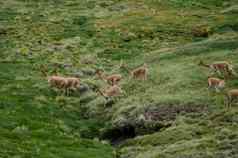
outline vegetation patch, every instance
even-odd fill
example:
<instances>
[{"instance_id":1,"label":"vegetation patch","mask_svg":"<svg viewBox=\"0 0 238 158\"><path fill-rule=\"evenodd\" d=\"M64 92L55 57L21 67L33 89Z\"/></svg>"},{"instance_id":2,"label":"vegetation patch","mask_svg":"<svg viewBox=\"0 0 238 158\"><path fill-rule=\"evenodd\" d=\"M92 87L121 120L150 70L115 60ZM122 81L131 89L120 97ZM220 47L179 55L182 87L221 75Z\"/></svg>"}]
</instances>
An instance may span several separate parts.
<instances>
[{"instance_id":1,"label":"vegetation patch","mask_svg":"<svg viewBox=\"0 0 238 158\"><path fill-rule=\"evenodd\" d=\"M59 158L73 157L92 158L96 157L111 158L119 157L123 158L188 157L237 157L237 142L238 138L237 129L237 106L235 102L229 110L224 108L225 92L230 89L236 89L238 85L237 75L226 81L225 91L218 93L207 90L207 79L211 74L209 69L198 65L200 60L208 64L218 61L226 61L232 64L236 72L238 72L238 61L237 2L231 0L227 1L219 0L170 0L166 1L142 0L79 0L39 0L35 1L23 0L8 0L0 2L0 121L0 157L42 157ZM109 85L95 74L97 69L105 70L105 75L120 74L122 78L119 85L123 92L122 96L105 98L96 89L106 89ZM50 87L46 76L57 75L65 77L75 77L80 79L80 85L77 90L70 89L70 95L65 95L60 87ZM144 64L148 64L148 77L146 81L132 79L130 72ZM224 78L224 76L214 73L212 77ZM46 75L42 74L42 66L46 67ZM122 69L123 64L130 70ZM68 86L70 82L63 83Z\"/></svg>"}]
</instances>

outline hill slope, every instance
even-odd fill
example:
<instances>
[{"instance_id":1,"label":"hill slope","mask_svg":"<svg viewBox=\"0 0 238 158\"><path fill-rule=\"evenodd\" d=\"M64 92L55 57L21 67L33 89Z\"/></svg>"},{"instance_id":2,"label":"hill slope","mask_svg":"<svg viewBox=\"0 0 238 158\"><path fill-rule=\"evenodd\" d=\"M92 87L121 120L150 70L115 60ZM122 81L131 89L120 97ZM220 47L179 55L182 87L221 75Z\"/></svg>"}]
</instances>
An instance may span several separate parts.
<instances>
[{"instance_id":1,"label":"hill slope","mask_svg":"<svg viewBox=\"0 0 238 158\"><path fill-rule=\"evenodd\" d=\"M238 36L237 1L207 0L180 0L158 1L112 0L108 1L44 0L33 1L17 0L0 1L0 111L1 115L0 132L0 157L7 157L91 157L102 157L109 158L118 156L123 158L166 157L238 157L238 133L238 111L236 105L228 112L224 107L224 94L208 93L206 78L210 74L208 69L198 66L198 61L203 60L207 63L226 60L232 63L238 73ZM42 65L46 66L49 74L53 74L56 69L59 73L66 76L80 76L84 87L90 87L84 92L77 92L67 97L50 89L45 78L39 69ZM95 67L103 69L109 74L114 73L120 73L124 76L121 85L126 95L108 102L94 91L94 87L105 87L106 83L94 76ZM149 65L149 79L145 82L130 80L127 71L118 67L122 60L131 70L145 62ZM227 81L228 89L238 87L237 77ZM111 141L114 147L106 141L99 140L99 138Z\"/></svg>"}]
</instances>

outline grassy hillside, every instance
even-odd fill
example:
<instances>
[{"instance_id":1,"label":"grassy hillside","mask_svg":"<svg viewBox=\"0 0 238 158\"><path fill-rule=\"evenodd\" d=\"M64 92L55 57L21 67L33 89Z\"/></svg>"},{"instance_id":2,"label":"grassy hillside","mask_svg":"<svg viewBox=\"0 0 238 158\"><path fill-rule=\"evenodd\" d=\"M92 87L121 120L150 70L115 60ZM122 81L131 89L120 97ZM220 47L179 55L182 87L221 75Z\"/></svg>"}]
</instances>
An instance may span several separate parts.
<instances>
[{"instance_id":1,"label":"grassy hillside","mask_svg":"<svg viewBox=\"0 0 238 158\"><path fill-rule=\"evenodd\" d=\"M234 105L229 111L224 108L224 95L212 93L207 90L207 78L210 74L208 69L198 66L200 60L209 63L216 61L226 60L232 63L238 73L238 5L238 1L208 0L170 0L166 1L142 0L107 0L103 1L87 0L78 1L74 0L9 0L0 2L0 123L0 157L54 157L107 158L119 157L124 158L160 158L196 157L200 158L215 157L238 157L238 133L238 108ZM80 76L84 87L89 87L84 91L76 92L67 97L50 88L40 70L41 65L46 66L49 74L53 74L56 69L59 74L67 76ZM93 90L95 86L102 88L107 84L98 79L94 74L96 68L104 69L107 74L120 73L124 76L120 85L125 92L124 96L107 101ZM130 80L127 71L118 67L121 60L132 69L146 62L149 68L149 76L146 82ZM236 77L226 81L227 89L238 88L238 81Z\"/></svg>"}]
</instances>

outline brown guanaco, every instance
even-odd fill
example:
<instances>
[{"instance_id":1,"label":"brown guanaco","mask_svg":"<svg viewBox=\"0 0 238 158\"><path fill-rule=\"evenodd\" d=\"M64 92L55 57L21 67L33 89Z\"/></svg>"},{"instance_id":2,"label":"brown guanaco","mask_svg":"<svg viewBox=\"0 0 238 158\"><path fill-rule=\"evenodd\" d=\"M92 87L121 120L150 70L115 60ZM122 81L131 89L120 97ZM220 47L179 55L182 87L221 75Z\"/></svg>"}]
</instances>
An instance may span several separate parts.
<instances>
[{"instance_id":1,"label":"brown guanaco","mask_svg":"<svg viewBox=\"0 0 238 158\"><path fill-rule=\"evenodd\" d=\"M227 100L227 108L231 107L232 103L236 100L238 100L238 89L231 89L233 90L229 90L226 94Z\"/></svg>"},{"instance_id":2,"label":"brown guanaco","mask_svg":"<svg viewBox=\"0 0 238 158\"><path fill-rule=\"evenodd\" d=\"M50 76L46 78L48 79L47 80L50 86L53 87L57 88L58 89L65 89L67 84L67 79L66 81L65 77L59 76Z\"/></svg>"},{"instance_id":3,"label":"brown guanaco","mask_svg":"<svg viewBox=\"0 0 238 158\"><path fill-rule=\"evenodd\" d=\"M44 66L43 68L42 66L41 71L46 78L47 76L47 80L50 86L53 87L54 87L60 90L63 90L66 95L67 95L67 92L72 89L73 90L77 90L75 89L79 88L80 84L80 79L73 77L65 77L57 75L48 76L46 72L46 70Z\"/></svg>"},{"instance_id":4,"label":"brown guanaco","mask_svg":"<svg viewBox=\"0 0 238 158\"><path fill-rule=\"evenodd\" d=\"M65 86L66 90L70 91L68 90L74 90L74 91L78 89L80 86L80 79L75 77L65 77L66 81L66 85Z\"/></svg>"},{"instance_id":5,"label":"brown guanaco","mask_svg":"<svg viewBox=\"0 0 238 158\"><path fill-rule=\"evenodd\" d=\"M118 74L114 74L106 76L103 72L103 70L98 70L100 69L96 70L96 74L98 75L100 79L104 80L109 84L113 86L114 85L118 84L119 82L120 80L121 82L122 76L123 75Z\"/></svg>"},{"instance_id":6,"label":"brown guanaco","mask_svg":"<svg viewBox=\"0 0 238 158\"><path fill-rule=\"evenodd\" d=\"M65 90L65 85L66 87L67 82L65 78L66 77L64 77L57 75L48 76L47 71L45 67L45 66L42 65L40 69L44 77L46 77L48 82L50 86L51 87L58 88L56 89L63 90L61 89Z\"/></svg>"},{"instance_id":7,"label":"brown guanaco","mask_svg":"<svg viewBox=\"0 0 238 158\"><path fill-rule=\"evenodd\" d=\"M118 85L115 85L108 87L102 91L103 90L98 89L98 92L103 96L106 98L109 97L113 97L118 96L123 93L122 92L121 88L118 86Z\"/></svg>"},{"instance_id":8,"label":"brown guanaco","mask_svg":"<svg viewBox=\"0 0 238 158\"><path fill-rule=\"evenodd\" d=\"M225 73L226 76L228 73L229 77L231 75L235 75L235 73L233 67L229 62L225 61L218 61L211 64L205 64L202 60L201 62L200 60L199 65L210 68L210 70L214 72L219 74L224 73Z\"/></svg>"},{"instance_id":9,"label":"brown guanaco","mask_svg":"<svg viewBox=\"0 0 238 158\"><path fill-rule=\"evenodd\" d=\"M125 68L130 74L132 78L137 79L143 80L147 80L148 71L148 67L146 63L143 64L143 65L133 70L129 70L127 66L123 64L122 63L120 67L122 68Z\"/></svg>"},{"instance_id":10,"label":"brown guanaco","mask_svg":"<svg viewBox=\"0 0 238 158\"><path fill-rule=\"evenodd\" d=\"M225 87L225 80L220 79L218 78L212 77L208 77L208 89L215 89L216 91L217 92L218 92Z\"/></svg>"}]
</instances>

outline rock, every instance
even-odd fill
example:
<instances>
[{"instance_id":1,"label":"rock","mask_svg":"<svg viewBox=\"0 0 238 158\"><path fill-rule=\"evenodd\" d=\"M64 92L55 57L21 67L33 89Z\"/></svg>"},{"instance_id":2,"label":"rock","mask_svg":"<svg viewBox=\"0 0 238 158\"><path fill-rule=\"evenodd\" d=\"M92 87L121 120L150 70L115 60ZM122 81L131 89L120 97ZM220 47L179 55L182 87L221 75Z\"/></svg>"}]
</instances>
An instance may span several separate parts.
<instances>
[{"instance_id":1,"label":"rock","mask_svg":"<svg viewBox=\"0 0 238 158\"><path fill-rule=\"evenodd\" d=\"M59 68L69 68L73 67L73 64L69 63L62 63L56 62L52 64L54 65L52 66Z\"/></svg>"},{"instance_id":2,"label":"rock","mask_svg":"<svg viewBox=\"0 0 238 158\"><path fill-rule=\"evenodd\" d=\"M100 139L108 140L110 141L112 145L120 145L120 143L129 138L134 138L136 136L135 132L135 128L131 125L129 124L124 126L118 127L114 127L106 129L103 129L100 133Z\"/></svg>"},{"instance_id":3,"label":"rock","mask_svg":"<svg viewBox=\"0 0 238 158\"><path fill-rule=\"evenodd\" d=\"M88 85L86 84L81 84L79 88L79 92L81 93L85 93L89 91L90 89Z\"/></svg>"},{"instance_id":4,"label":"rock","mask_svg":"<svg viewBox=\"0 0 238 158\"><path fill-rule=\"evenodd\" d=\"M83 58L81 61L82 64L90 65L91 64L95 64L96 59L92 58Z\"/></svg>"},{"instance_id":5,"label":"rock","mask_svg":"<svg viewBox=\"0 0 238 158\"><path fill-rule=\"evenodd\" d=\"M90 76L94 76L95 75L95 71L96 70L92 69L86 68L88 69L83 69L81 70L84 75Z\"/></svg>"},{"instance_id":6,"label":"rock","mask_svg":"<svg viewBox=\"0 0 238 158\"><path fill-rule=\"evenodd\" d=\"M132 41L133 40L137 38L137 37L134 33L130 32L128 33L124 34L126 33L122 34L122 39L126 42Z\"/></svg>"},{"instance_id":7,"label":"rock","mask_svg":"<svg viewBox=\"0 0 238 158\"><path fill-rule=\"evenodd\" d=\"M109 98L106 100L105 107L112 107L113 104L115 104L115 100L114 100L110 98Z\"/></svg>"},{"instance_id":8,"label":"rock","mask_svg":"<svg viewBox=\"0 0 238 158\"><path fill-rule=\"evenodd\" d=\"M71 75L78 78L82 78L84 76L83 72L79 70L79 71L72 73Z\"/></svg>"},{"instance_id":9,"label":"rock","mask_svg":"<svg viewBox=\"0 0 238 158\"><path fill-rule=\"evenodd\" d=\"M194 27L192 30L192 33L194 37L207 37L212 33L210 28L206 26L196 26L198 27Z\"/></svg>"}]
</instances>

